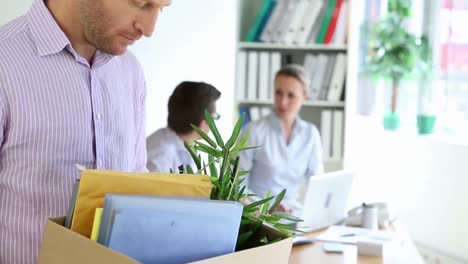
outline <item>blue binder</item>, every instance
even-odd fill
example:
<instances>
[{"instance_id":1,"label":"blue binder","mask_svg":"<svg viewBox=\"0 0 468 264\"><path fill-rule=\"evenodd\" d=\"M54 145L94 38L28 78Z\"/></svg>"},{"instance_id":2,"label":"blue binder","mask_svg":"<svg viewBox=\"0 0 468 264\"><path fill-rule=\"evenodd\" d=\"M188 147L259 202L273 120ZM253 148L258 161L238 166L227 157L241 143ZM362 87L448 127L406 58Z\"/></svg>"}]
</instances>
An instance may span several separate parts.
<instances>
[{"instance_id":1,"label":"blue binder","mask_svg":"<svg viewBox=\"0 0 468 264\"><path fill-rule=\"evenodd\" d=\"M105 202L98 242L135 259L143 263L186 263L234 252L238 234L243 207L240 203L227 201L217 201L204 198L192 198L149 196L120 195L108 194L105 198Z\"/></svg>"}]
</instances>

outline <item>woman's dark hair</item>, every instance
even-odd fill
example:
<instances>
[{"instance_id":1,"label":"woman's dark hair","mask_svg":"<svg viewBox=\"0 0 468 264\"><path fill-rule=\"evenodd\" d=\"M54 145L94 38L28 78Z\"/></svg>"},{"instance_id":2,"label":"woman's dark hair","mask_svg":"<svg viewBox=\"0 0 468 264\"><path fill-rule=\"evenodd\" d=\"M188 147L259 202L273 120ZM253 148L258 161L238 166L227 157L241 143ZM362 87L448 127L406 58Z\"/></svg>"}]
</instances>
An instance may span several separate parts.
<instances>
[{"instance_id":1,"label":"woman's dark hair","mask_svg":"<svg viewBox=\"0 0 468 264\"><path fill-rule=\"evenodd\" d=\"M185 134L194 131L190 125L191 124L198 125L204 118L204 111L207 110L213 114L215 110L215 102L221 97L221 92L211 85L203 82L196 82L184 81L177 86L170 97L168 104L168 126L178 134Z\"/></svg>"}]
</instances>

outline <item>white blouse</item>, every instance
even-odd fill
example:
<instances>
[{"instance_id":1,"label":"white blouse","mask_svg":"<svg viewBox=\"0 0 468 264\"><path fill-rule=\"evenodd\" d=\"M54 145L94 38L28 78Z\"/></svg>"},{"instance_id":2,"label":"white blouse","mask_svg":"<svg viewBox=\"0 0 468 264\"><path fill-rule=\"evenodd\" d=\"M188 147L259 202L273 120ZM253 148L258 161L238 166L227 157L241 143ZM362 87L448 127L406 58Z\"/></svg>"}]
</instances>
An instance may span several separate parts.
<instances>
[{"instance_id":1,"label":"white blouse","mask_svg":"<svg viewBox=\"0 0 468 264\"><path fill-rule=\"evenodd\" d=\"M323 173L324 170L323 165L322 148L320 135L318 130L314 124L304 121L298 117L294 125L291 137L291 142L287 144L284 136L282 124L276 114L272 114L260 120L249 123L244 129L243 134L250 133L250 145L260 147L252 150L247 150L240 153L240 162L243 170L250 170L250 174L246 176L246 184L251 191L263 198L269 190L273 196L285 189L287 189L285 197L281 203L294 211L300 210L301 206L297 200L298 192L298 184L306 180L311 176Z\"/></svg>"}]
</instances>

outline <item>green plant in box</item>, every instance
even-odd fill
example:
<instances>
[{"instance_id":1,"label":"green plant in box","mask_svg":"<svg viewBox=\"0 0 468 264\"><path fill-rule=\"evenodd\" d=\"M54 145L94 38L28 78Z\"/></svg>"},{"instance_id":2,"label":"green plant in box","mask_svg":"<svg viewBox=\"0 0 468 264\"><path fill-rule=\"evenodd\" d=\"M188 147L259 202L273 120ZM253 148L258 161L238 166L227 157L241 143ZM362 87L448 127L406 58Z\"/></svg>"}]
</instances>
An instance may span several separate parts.
<instances>
[{"instance_id":1,"label":"green plant in box","mask_svg":"<svg viewBox=\"0 0 468 264\"><path fill-rule=\"evenodd\" d=\"M239 152L248 150L256 147L248 146L249 134L239 138L240 133L245 116L244 113L238 120L233 130L231 137L225 142L222 138L209 112L205 110L205 118L210 128L214 138L213 139L195 126L192 126L202 138L204 142L196 141L192 146L186 143L185 146L190 153L197 167L195 170L189 166L179 168L181 173L188 173L209 175L213 184L213 189L211 193L211 199L218 200L235 201L243 203L250 197L255 196L249 192L243 184L244 178L247 172L240 170ZM259 233L263 224L271 226L286 236L293 236L293 232L298 231L293 225L285 224L283 220L287 220L291 222L299 222L303 220L286 213L276 211L276 209L284 197L286 190L284 190L274 197L269 192L264 198L244 206L236 249L240 250L259 246L274 242L282 238L271 240ZM208 158L206 163L201 157L200 152L206 153Z\"/></svg>"}]
</instances>

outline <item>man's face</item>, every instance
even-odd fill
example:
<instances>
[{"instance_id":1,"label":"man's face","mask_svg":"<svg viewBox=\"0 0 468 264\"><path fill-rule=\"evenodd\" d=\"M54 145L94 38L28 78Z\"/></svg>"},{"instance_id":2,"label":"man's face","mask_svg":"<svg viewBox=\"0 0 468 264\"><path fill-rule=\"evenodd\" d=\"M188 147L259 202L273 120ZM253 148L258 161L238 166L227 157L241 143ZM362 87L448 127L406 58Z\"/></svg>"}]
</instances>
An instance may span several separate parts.
<instances>
[{"instance_id":1,"label":"man's face","mask_svg":"<svg viewBox=\"0 0 468 264\"><path fill-rule=\"evenodd\" d=\"M121 55L127 50L128 46L132 44L143 36L150 37L153 33L156 22L161 9L170 4L172 0L80 0L80 20L83 30L85 39L92 45L99 50L114 55Z\"/></svg>"}]
</instances>

